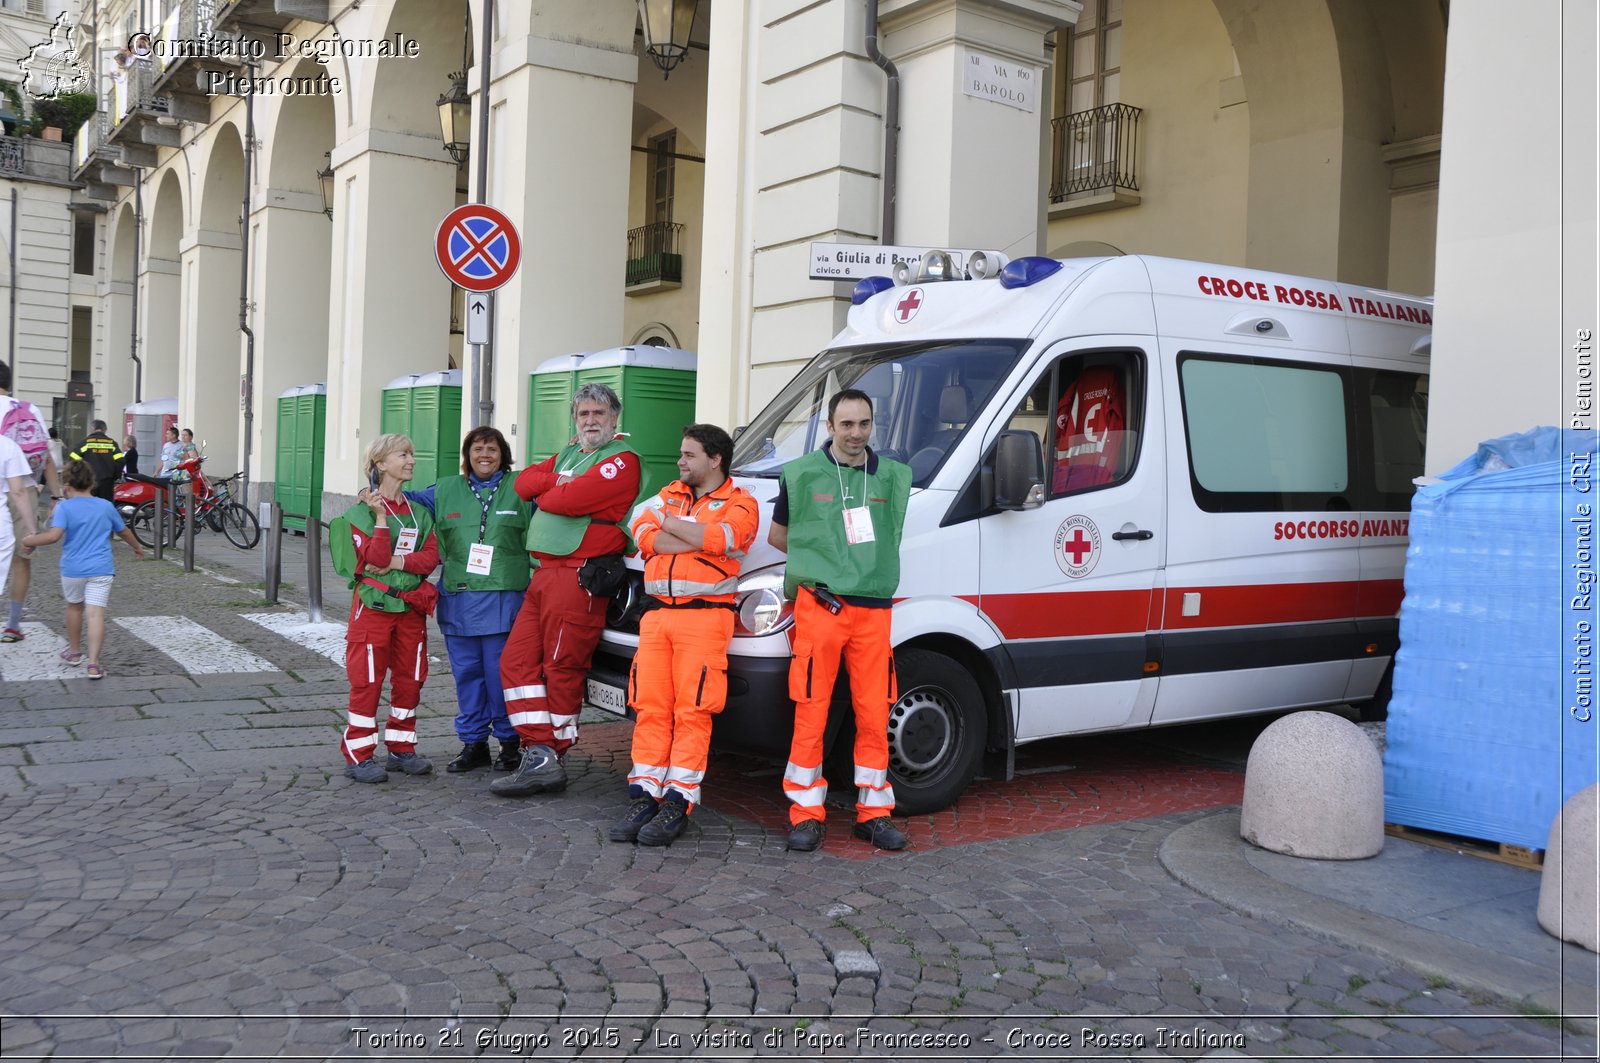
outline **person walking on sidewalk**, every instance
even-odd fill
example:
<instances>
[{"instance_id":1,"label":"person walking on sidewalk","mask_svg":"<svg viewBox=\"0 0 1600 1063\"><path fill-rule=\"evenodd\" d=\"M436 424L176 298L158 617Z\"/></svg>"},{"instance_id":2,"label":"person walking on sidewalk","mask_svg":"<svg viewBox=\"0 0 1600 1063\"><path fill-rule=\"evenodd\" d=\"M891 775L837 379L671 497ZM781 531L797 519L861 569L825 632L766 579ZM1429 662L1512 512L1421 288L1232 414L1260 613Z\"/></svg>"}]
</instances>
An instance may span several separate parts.
<instances>
[{"instance_id":1,"label":"person walking on sidewalk","mask_svg":"<svg viewBox=\"0 0 1600 1063\"><path fill-rule=\"evenodd\" d=\"M359 493L358 502L330 527L330 550L335 552L336 569L348 573L353 593L346 639L346 672L351 685L346 729L341 744L347 776L361 783L386 782L388 769L419 776L432 772L432 763L415 752L415 717L427 671L426 614L431 613L438 591L424 580L440 562L432 517L423 506L411 506L401 489L412 478L416 462L412 440L401 434L384 434L372 442L365 463L370 486ZM382 737L388 754L385 763L376 760L377 711L386 672L390 678L390 711Z\"/></svg>"},{"instance_id":2,"label":"person walking on sidewalk","mask_svg":"<svg viewBox=\"0 0 1600 1063\"><path fill-rule=\"evenodd\" d=\"M455 728L463 749L445 768L451 774L469 771L492 764L488 741L491 731L499 743L499 756L492 761L496 771L513 771L521 761L520 737L508 718L500 676L501 656L529 583L530 565L524 543L532 507L515 493L510 446L500 431L483 425L470 430L462 443L462 475L447 477L420 492L405 492L409 501L426 507L433 516L444 568L439 581L438 623L445 639L459 700Z\"/></svg>"},{"instance_id":3,"label":"person walking on sidewalk","mask_svg":"<svg viewBox=\"0 0 1600 1063\"><path fill-rule=\"evenodd\" d=\"M27 547L38 547L63 542L60 575L63 597L66 603L66 634L68 646L60 655L64 663L74 666L85 663L83 634L87 615L87 677L95 681L105 676L100 660L104 643L109 597L116 569L109 539L115 534L128 543L140 561L146 555L112 503L92 494L97 481L94 471L83 461L71 461L66 468L64 478L67 495L53 510L50 531L32 533L21 541Z\"/></svg>"},{"instance_id":4,"label":"person walking on sidewalk","mask_svg":"<svg viewBox=\"0 0 1600 1063\"><path fill-rule=\"evenodd\" d=\"M32 474L41 475L52 499L60 499L62 489L56 453L61 449L53 427L47 434L41 414L35 405L10 396L11 368L0 362L0 434L8 438L19 448ZM21 620L25 601L31 582L31 563L27 555L32 551L18 548L12 552L8 566L0 564L0 580L9 572L8 618L0 632L0 643L22 642ZM34 521L29 530L37 527L37 496L28 500ZM21 506L22 500L14 496L14 503Z\"/></svg>"},{"instance_id":5,"label":"person walking on sidewalk","mask_svg":"<svg viewBox=\"0 0 1600 1063\"><path fill-rule=\"evenodd\" d=\"M564 790L568 779L560 758L576 741L586 675L603 629L610 590L593 594L584 586L603 587L591 577L617 571L629 541L620 523L626 519L641 488L641 459L616 433L623 404L614 392L604 384L590 383L578 388L571 405L576 431L574 439L552 458L523 470L514 481L517 495L538 505L529 523L525 545L537 566L501 659L501 677L510 720L522 739L522 760L515 772L490 784L491 792L505 797Z\"/></svg>"},{"instance_id":6,"label":"person walking on sidewalk","mask_svg":"<svg viewBox=\"0 0 1600 1063\"><path fill-rule=\"evenodd\" d=\"M117 443L106 434L106 423L101 420L93 420L89 434L69 456L69 460L82 460L88 464L95 476L94 495L109 502L113 501L114 488L124 456Z\"/></svg>"},{"instance_id":7,"label":"person walking on sidewalk","mask_svg":"<svg viewBox=\"0 0 1600 1063\"><path fill-rule=\"evenodd\" d=\"M847 389L835 394L828 405L828 444L783 466L768 542L787 554L785 594L795 601L794 653L789 676L789 692L796 705L793 739L782 785L791 803L788 849L813 851L823 843L827 784L823 774L824 732L841 655L848 671L855 720L854 773L858 793L854 834L883 850L904 849L907 837L889 821L895 801L888 775L887 714L897 696L890 635L892 598L899 581L899 551L911 480L910 467L875 454L868 445L874 424L871 398L861 390Z\"/></svg>"},{"instance_id":8,"label":"person walking on sidewalk","mask_svg":"<svg viewBox=\"0 0 1600 1063\"><path fill-rule=\"evenodd\" d=\"M727 432L715 425L697 424L684 428L678 464L680 477L647 503L631 526L645 563L646 609L629 683L629 700L636 712L628 793L632 802L626 814L609 830L611 841L668 846L685 830L688 816L700 801L714 716L724 709L727 685L727 650L733 631L737 585L742 560L758 532L759 510L755 499L726 476L734 445Z\"/></svg>"}]
</instances>

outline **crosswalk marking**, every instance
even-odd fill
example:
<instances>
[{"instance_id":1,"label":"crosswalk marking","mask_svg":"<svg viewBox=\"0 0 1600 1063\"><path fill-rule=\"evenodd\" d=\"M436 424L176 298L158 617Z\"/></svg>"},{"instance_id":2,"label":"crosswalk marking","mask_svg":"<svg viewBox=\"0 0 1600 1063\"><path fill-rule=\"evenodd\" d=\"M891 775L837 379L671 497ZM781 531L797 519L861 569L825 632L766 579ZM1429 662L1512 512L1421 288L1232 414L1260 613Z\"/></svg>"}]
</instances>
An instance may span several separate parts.
<instances>
[{"instance_id":1,"label":"crosswalk marking","mask_svg":"<svg viewBox=\"0 0 1600 1063\"><path fill-rule=\"evenodd\" d=\"M279 671L273 664L187 618L166 616L113 617L113 622L129 633L172 659L190 674L236 673Z\"/></svg>"},{"instance_id":2,"label":"crosswalk marking","mask_svg":"<svg viewBox=\"0 0 1600 1063\"><path fill-rule=\"evenodd\" d=\"M85 670L82 665L70 666L60 660L59 654L68 647L65 639L50 629L45 623L25 622L20 626L25 638L20 642L0 645L0 677L9 682L84 678Z\"/></svg>"},{"instance_id":3,"label":"crosswalk marking","mask_svg":"<svg viewBox=\"0 0 1600 1063\"><path fill-rule=\"evenodd\" d=\"M344 667L347 624L329 622L313 623L306 612L285 613L252 613L242 614L244 618L320 655L326 657L339 667Z\"/></svg>"}]
</instances>

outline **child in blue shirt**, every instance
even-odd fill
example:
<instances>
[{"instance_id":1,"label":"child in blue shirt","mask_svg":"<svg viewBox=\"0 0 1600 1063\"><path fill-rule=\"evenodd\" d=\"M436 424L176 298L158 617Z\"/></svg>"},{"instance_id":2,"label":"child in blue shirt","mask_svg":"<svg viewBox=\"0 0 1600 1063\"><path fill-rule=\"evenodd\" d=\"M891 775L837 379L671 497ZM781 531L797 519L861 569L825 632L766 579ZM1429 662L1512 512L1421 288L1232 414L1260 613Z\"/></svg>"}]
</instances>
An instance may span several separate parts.
<instances>
[{"instance_id":1,"label":"child in blue shirt","mask_svg":"<svg viewBox=\"0 0 1600 1063\"><path fill-rule=\"evenodd\" d=\"M98 661L105 634L107 604L115 570L109 538L117 533L142 561L144 553L112 503L92 495L97 482L93 469L81 460L70 461L61 475L67 495L54 509L50 530L24 537L23 546L38 547L64 541L60 570L62 589L65 601L68 648L61 653L62 660L69 665L85 663L81 649L83 623L87 605L88 625L88 679L101 679L105 672Z\"/></svg>"}]
</instances>

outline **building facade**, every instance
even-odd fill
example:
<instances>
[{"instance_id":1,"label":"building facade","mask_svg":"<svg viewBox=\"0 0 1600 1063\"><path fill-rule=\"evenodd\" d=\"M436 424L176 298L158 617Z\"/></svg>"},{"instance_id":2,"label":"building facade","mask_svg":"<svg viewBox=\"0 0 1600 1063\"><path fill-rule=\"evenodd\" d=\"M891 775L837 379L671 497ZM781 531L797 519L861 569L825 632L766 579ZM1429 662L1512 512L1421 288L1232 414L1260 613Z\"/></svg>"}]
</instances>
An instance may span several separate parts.
<instances>
[{"instance_id":1,"label":"building facade","mask_svg":"<svg viewBox=\"0 0 1600 1063\"><path fill-rule=\"evenodd\" d=\"M487 201L507 213L522 233L522 267L497 296L483 393L521 460L528 431L529 373L552 357L634 343L663 343L699 354L698 417L742 424L844 323L850 285L807 278L812 241L993 248L1014 255L1147 253L1195 258L1421 293L1435 290L1435 248L1455 247L1482 219L1451 214L1440 172L1490 184L1511 165L1482 131L1488 115L1515 106L1509 93L1485 104L1482 72L1511 61L1558 101L1574 90L1553 74L1565 19L1584 17L1576 3L1551 0L1521 22L1514 49L1494 37L1504 9L1414 0L700 0L683 62L666 77L646 55L635 0L494 2L487 101L479 88L484 0L101 0L78 10L78 38L101 86L102 113L80 133L70 167L97 241L92 290L70 297L85 320L97 413L111 418L132 401L174 397L222 472L244 466L257 486L275 480L275 397L301 384L327 383L326 492L352 494L362 448L378 431L382 387L397 377L460 367L468 383L463 426L477 419L463 301L433 260L437 225L451 208L474 199L480 109L487 105ZM1477 340L1462 327L1448 353L1435 344L1437 390L1464 413L1436 412L1436 424L1485 424L1471 410L1483 392L1443 382ZM471 100L472 127L459 165L443 144L438 100L458 83ZM1469 259L1439 260L1440 308L1475 306L1480 274ZM899 89L891 125L888 66ZM1550 203L1523 185L1521 203Z\"/></svg>"}]
</instances>

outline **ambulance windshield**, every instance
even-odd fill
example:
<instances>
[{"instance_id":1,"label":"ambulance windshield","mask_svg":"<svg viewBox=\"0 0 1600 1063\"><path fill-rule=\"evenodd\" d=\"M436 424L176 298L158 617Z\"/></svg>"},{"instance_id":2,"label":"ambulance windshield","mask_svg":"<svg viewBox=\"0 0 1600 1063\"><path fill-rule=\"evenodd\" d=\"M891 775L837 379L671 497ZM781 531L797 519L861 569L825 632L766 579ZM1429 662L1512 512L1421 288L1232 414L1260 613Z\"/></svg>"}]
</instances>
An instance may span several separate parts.
<instances>
[{"instance_id":1,"label":"ambulance windshield","mask_svg":"<svg viewBox=\"0 0 1600 1063\"><path fill-rule=\"evenodd\" d=\"M762 411L736 441L732 473L752 477L777 477L783 465L827 442L827 402L833 394L848 387L860 390L872 397L874 426L870 446L882 456L910 465L915 487L925 487L1005 377L1010 373L1027 342L1023 340L971 340L914 345L882 345L829 350L818 356Z\"/></svg>"}]
</instances>

